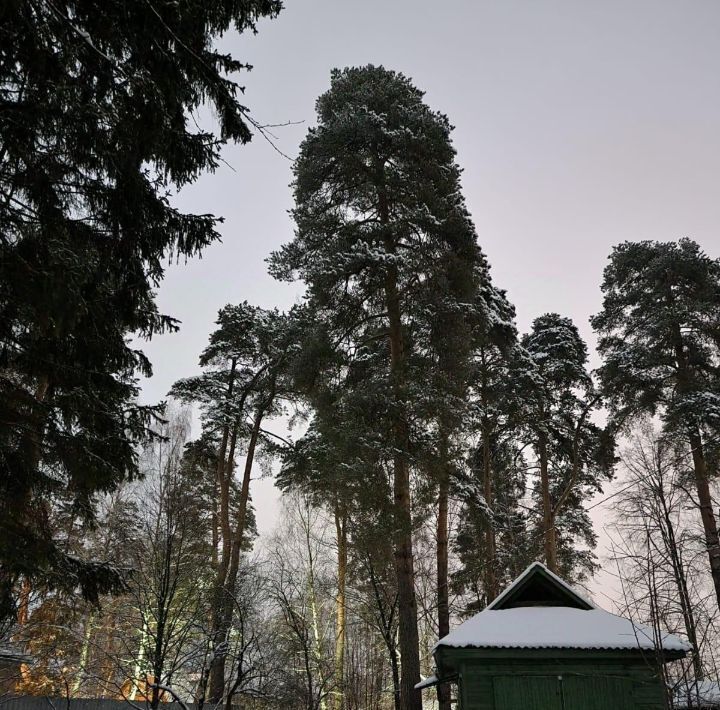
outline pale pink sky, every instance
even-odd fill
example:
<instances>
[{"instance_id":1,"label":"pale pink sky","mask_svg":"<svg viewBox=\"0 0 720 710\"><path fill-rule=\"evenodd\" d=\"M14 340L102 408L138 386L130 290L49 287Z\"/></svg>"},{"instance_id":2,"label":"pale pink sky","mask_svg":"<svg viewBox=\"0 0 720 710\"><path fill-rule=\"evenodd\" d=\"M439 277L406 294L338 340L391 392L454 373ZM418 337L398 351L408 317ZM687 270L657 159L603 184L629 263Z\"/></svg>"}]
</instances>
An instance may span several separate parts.
<instances>
[{"instance_id":1,"label":"pale pink sky","mask_svg":"<svg viewBox=\"0 0 720 710\"><path fill-rule=\"evenodd\" d=\"M542 312L555 311L573 318L588 341L594 342L587 318L599 309L601 273L611 246L623 240L695 238L711 255L720 256L720 7L718 0L451 0L441 3L424 0L290 0L278 19L260 23L258 36L226 36L222 45L256 68L244 78L247 104L261 123L305 122L276 130L280 149L292 157L314 117L314 99L328 87L331 68L372 63L402 71L426 92L427 103L450 117L460 165L464 168L463 187L483 247L493 267L493 277L515 303L521 330ZM154 363L156 375L144 384L143 397L150 402L164 397L174 379L193 374L219 307L245 299L267 307L292 305L300 289L274 282L266 273L264 260L270 251L292 237L290 163L258 136L250 146L227 148L223 166L177 196L182 209L224 215L223 242L208 249L202 259L170 268L157 298L162 310L182 320L181 333L157 338L145 348ZM257 484L254 495L261 531L267 531L275 521L276 495L269 480Z\"/></svg>"}]
</instances>

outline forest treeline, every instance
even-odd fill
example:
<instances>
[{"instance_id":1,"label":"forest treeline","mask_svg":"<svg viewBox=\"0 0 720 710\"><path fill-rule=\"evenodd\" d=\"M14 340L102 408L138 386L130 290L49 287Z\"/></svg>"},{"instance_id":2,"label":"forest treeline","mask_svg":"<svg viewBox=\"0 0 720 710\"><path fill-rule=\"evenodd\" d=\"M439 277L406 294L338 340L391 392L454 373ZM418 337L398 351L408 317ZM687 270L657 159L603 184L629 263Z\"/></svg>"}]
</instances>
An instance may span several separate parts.
<instances>
[{"instance_id":1,"label":"forest treeline","mask_svg":"<svg viewBox=\"0 0 720 710\"><path fill-rule=\"evenodd\" d=\"M616 581L622 613L688 639L693 653L668 669L668 683L717 677L720 552L717 524L720 447L720 262L691 240L623 242L610 253L602 281L603 308L591 318L602 364L593 372L578 326L562 313L538 314L527 333L517 332L514 307L492 275L463 196L449 122L404 75L376 66L335 70L293 167L295 236L267 258L272 277L301 284L304 297L287 313L244 302L222 307L196 372L172 385L167 405L139 406L137 376L151 374L151 364L130 340L177 328L175 320L158 312L153 299L168 256L194 256L217 238L213 216L182 214L167 195L218 164L222 145L263 130L237 100L239 88L228 76L245 65L212 49L212 38L228 29L255 31L257 21L281 11L278 1L222 2L188 11L177 4L107 2L112 28L82 3L14 4L0 28L2 194L0 260L0 487L0 606L4 640L24 657L15 692L74 697L114 697L155 707L170 700L230 707L332 709L421 708L420 677L432 673L431 646L459 619L483 608L532 561L539 560L566 579L583 585L599 568L591 510L609 498L611 552L603 564ZM252 482L271 474L282 493L278 528L258 542ZM189 116L208 101L219 117L219 136L196 129ZM440 710L450 709L450 687L437 688Z\"/></svg>"}]
</instances>

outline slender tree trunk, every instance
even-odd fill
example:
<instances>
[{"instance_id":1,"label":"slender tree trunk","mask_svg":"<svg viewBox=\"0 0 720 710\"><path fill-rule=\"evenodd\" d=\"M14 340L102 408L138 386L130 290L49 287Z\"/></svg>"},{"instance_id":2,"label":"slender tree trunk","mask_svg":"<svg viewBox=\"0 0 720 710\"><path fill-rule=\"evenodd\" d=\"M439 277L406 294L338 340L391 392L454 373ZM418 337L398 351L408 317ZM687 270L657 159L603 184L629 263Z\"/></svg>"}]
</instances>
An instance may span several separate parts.
<instances>
[{"instance_id":1,"label":"slender tree trunk","mask_svg":"<svg viewBox=\"0 0 720 710\"><path fill-rule=\"evenodd\" d=\"M24 626L27 622L29 618L30 598L32 587L30 579L27 577L23 577L17 611L17 621L19 626Z\"/></svg>"},{"instance_id":2,"label":"slender tree trunk","mask_svg":"<svg viewBox=\"0 0 720 710\"><path fill-rule=\"evenodd\" d=\"M309 505L308 505L305 531L305 539L308 558L308 593L312 621L311 626L313 639L312 648L312 654L319 680L319 705L321 710L326 710L327 706L325 693L326 685L326 679L323 673L323 641L320 629L314 561L311 542L311 529Z\"/></svg>"},{"instance_id":3,"label":"slender tree trunk","mask_svg":"<svg viewBox=\"0 0 720 710\"><path fill-rule=\"evenodd\" d=\"M223 611L225 592L232 541L230 526L230 506L229 501L232 466L228 464L227 452L230 435L230 425L227 421L223 426L220 448L218 454L216 476L216 487L219 493L220 502L219 509L219 523L221 550L215 573L212 595L211 622L212 638L212 656L210 660L208 700L216 704L220 702L224 691L225 639L223 620ZM226 398L227 403L232 398L235 382L236 360L232 359ZM216 552L214 559L218 557Z\"/></svg>"},{"instance_id":4,"label":"slender tree trunk","mask_svg":"<svg viewBox=\"0 0 720 710\"><path fill-rule=\"evenodd\" d=\"M400 671L397 652L394 646L391 653L391 670L393 682L393 688L394 710L402 710Z\"/></svg>"},{"instance_id":5,"label":"slender tree trunk","mask_svg":"<svg viewBox=\"0 0 720 710\"><path fill-rule=\"evenodd\" d=\"M113 677L116 670L116 666L113 660L115 656L113 645L115 626L115 619L111 617L106 633L107 645L104 651L105 658L109 659L105 667L107 671L104 680L102 684L100 693L101 697L110 697L111 689L113 685Z\"/></svg>"},{"instance_id":6,"label":"slender tree trunk","mask_svg":"<svg viewBox=\"0 0 720 710\"><path fill-rule=\"evenodd\" d=\"M232 551L228 575L227 585L228 593L226 597L227 608L232 611L233 601L236 585L243 540L246 531L247 515L247 510L249 499L251 476L256 448L265 411L264 405L260 404L253 423L247 450L239 501L236 525L233 538Z\"/></svg>"},{"instance_id":7,"label":"slender tree trunk","mask_svg":"<svg viewBox=\"0 0 720 710\"><path fill-rule=\"evenodd\" d=\"M539 438L539 448L541 487L543 514L544 550L546 563L549 569L554 573L558 573L557 548L557 539L555 525L555 519L550 491L550 487L547 448L547 438L545 432L541 431Z\"/></svg>"},{"instance_id":8,"label":"slender tree trunk","mask_svg":"<svg viewBox=\"0 0 720 710\"><path fill-rule=\"evenodd\" d=\"M260 404L254 420L247 451L235 529L231 539L229 558L226 571L221 584L216 590L219 594L216 600L217 615L214 622L214 654L211 660L208 697L211 702L217 704L222 701L225 689L225 663L229 633L231 625L238 570L243 537L245 532L251 475L255 452L264 413L263 406ZM236 427L231 445L231 452L233 456L237 432ZM232 471L232 462L228 461L228 468Z\"/></svg>"},{"instance_id":9,"label":"slender tree trunk","mask_svg":"<svg viewBox=\"0 0 720 710\"><path fill-rule=\"evenodd\" d=\"M438 637L442 638L450 632L449 623L450 618L449 607L448 560L448 517L449 475L447 457L446 435L442 433L440 451L442 459L440 463L440 475L438 495L438 506L436 540L437 585L438 607ZM450 710L450 686L445 683L437 686L437 694L439 710Z\"/></svg>"},{"instance_id":10,"label":"slender tree trunk","mask_svg":"<svg viewBox=\"0 0 720 710\"><path fill-rule=\"evenodd\" d=\"M143 614L142 619L140 641L133 671L132 686L129 696L129 701L134 701L139 690L139 679L144 665L147 640L149 632L147 621ZM147 674L143 680L147 681Z\"/></svg>"},{"instance_id":11,"label":"slender tree trunk","mask_svg":"<svg viewBox=\"0 0 720 710\"><path fill-rule=\"evenodd\" d=\"M346 588L347 566L347 533L345 512L342 504L336 503L334 513L338 552L337 564L338 568L338 582L336 600L336 627L335 634L336 638L335 653L335 686L336 686L334 707L338 710L343 710L345 702L344 681L345 650L346 638Z\"/></svg>"},{"instance_id":12,"label":"slender tree trunk","mask_svg":"<svg viewBox=\"0 0 720 710\"><path fill-rule=\"evenodd\" d=\"M662 486L662 478L658 476L658 493L661 505L665 528L663 535L671 562L675 583L678 590L678 595L688 640L692 647L692 660L695 679L702 680L703 674L695 620L687 584L686 572L679 551L671 514L667 504Z\"/></svg>"},{"instance_id":13,"label":"slender tree trunk","mask_svg":"<svg viewBox=\"0 0 720 710\"><path fill-rule=\"evenodd\" d=\"M395 534L395 562L399 600L399 643L401 658L401 710L422 710L421 692L414 688L420 679L419 641L413 553L410 472L408 462L408 427L406 418L405 389L405 358L398 280L397 266L391 263L387 268L385 279L385 299L389 325L390 366L394 404L392 425L394 444L393 466ZM386 228L390 220L386 194L381 191L379 197L380 220ZM388 234L385 239L386 251L390 254L394 252L394 246Z\"/></svg>"},{"instance_id":14,"label":"slender tree trunk","mask_svg":"<svg viewBox=\"0 0 720 710\"><path fill-rule=\"evenodd\" d=\"M203 663L195 694L195 698L196 710L203 710L205 704L211 667L206 653ZM209 651L212 651L211 646Z\"/></svg>"},{"instance_id":15,"label":"slender tree trunk","mask_svg":"<svg viewBox=\"0 0 720 710\"><path fill-rule=\"evenodd\" d=\"M696 487L705 537L706 548L718 606L720 609L720 539L713 507L712 497L709 486L707 462L704 453L701 432L696 428L690 427L688 431L688 439L692 455ZM673 331L675 354L677 365L678 389L680 393L684 393L691 389L691 383L692 375L685 351L684 342L680 325L676 323ZM671 307L673 307L673 299L672 294L669 290L668 297Z\"/></svg>"},{"instance_id":16,"label":"slender tree trunk","mask_svg":"<svg viewBox=\"0 0 720 710\"><path fill-rule=\"evenodd\" d=\"M218 550L220 538L218 502L220 493L216 480L214 484L214 497L212 503L211 533L212 537L212 546L211 559L212 569L217 569L219 562Z\"/></svg>"},{"instance_id":17,"label":"slender tree trunk","mask_svg":"<svg viewBox=\"0 0 720 710\"><path fill-rule=\"evenodd\" d=\"M231 539L229 513L229 487L231 473L228 469L227 462L227 451L231 428L227 421L223 426L221 444L218 453L216 478L217 476L217 484L220 494L220 514L219 512L222 548L221 555L221 568L226 568L230 552L229 548ZM226 397L226 402L230 401L233 395L235 379L236 361L234 358L231 362L230 377Z\"/></svg>"},{"instance_id":18,"label":"slender tree trunk","mask_svg":"<svg viewBox=\"0 0 720 710\"><path fill-rule=\"evenodd\" d=\"M86 672L90 646L90 640L92 635L94 616L94 612L90 612L87 618L84 631L79 660L78 668L76 672L75 679L71 688L70 697L77 697L85 677ZM133 690L136 686L134 680L133 682Z\"/></svg>"},{"instance_id":19,"label":"slender tree trunk","mask_svg":"<svg viewBox=\"0 0 720 710\"><path fill-rule=\"evenodd\" d=\"M384 595L381 590L374 568L370 553L367 557L368 574L372 587L377 608L379 625L384 643L389 656L392 674L394 706L395 710L401 710L401 690L397 648L394 630L395 611L397 607L397 595L388 610L383 600ZM387 549L384 557L389 557Z\"/></svg>"},{"instance_id":20,"label":"slender tree trunk","mask_svg":"<svg viewBox=\"0 0 720 710\"><path fill-rule=\"evenodd\" d=\"M704 453L701 435L695 431L689 434L689 440L691 448L694 467L696 489L700 506L700 512L704 530L706 546L718 606L720 609L720 539L718 532L717 524L712 505L712 497L709 486L707 464Z\"/></svg>"},{"instance_id":21,"label":"slender tree trunk","mask_svg":"<svg viewBox=\"0 0 720 710\"><path fill-rule=\"evenodd\" d=\"M495 530L492 518L488 516L484 534L486 555L485 584L486 603L490 603L497 595L497 558ZM482 418L481 432L483 452L483 494L487 505L491 511L494 507L494 496L491 463L490 427L486 411ZM480 354L482 367L481 372L481 399L486 408L489 404L487 374L488 366L486 348L481 348Z\"/></svg>"},{"instance_id":22,"label":"slender tree trunk","mask_svg":"<svg viewBox=\"0 0 720 710\"><path fill-rule=\"evenodd\" d=\"M494 600L498 593L496 571L497 566L496 537L492 519L489 516L486 523L485 538L487 560L486 569L486 600L488 604ZM482 428L483 450L483 492L486 503L492 510L494 506L490 449L490 440L487 423L485 421Z\"/></svg>"},{"instance_id":23,"label":"slender tree trunk","mask_svg":"<svg viewBox=\"0 0 720 710\"><path fill-rule=\"evenodd\" d=\"M155 609L153 614L155 619L154 640L151 663L153 671L153 685L150 706L153 710L157 710L162 698L162 692L158 685L165 682L165 660L169 634L168 630L170 607L172 603L173 568L173 540L170 521L166 520L166 527L164 533L162 560L162 573L159 586L154 596Z\"/></svg>"},{"instance_id":24,"label":"slender tree trunk","mask_svg":"<svg viewBox=\"0 0 720 710\"><path fill-rule=\"evenodd\" d=\"M651 546L650 540L651 536L647 519L644 519L646 543L646 572L650 606L649 610L653 633L653 642L656 667L660 669L662 685L665 689L669 688L670 684L662 652L663 626L657 606L658 594L655 574L657 569L652 557ZM668 698L669 694L666 690L665 696L665 706L669 708Z\"/></svg>"}]
</instances>

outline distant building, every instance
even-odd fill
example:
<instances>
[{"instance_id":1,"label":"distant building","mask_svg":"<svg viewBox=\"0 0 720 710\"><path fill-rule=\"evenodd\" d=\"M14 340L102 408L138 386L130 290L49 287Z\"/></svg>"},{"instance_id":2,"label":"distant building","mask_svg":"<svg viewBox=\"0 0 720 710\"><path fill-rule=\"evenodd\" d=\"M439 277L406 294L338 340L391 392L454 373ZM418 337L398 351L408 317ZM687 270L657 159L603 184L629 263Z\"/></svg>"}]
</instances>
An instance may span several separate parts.
<instances>
[{"instance_id":1,"label":"distant building","mask_svg":"<svg viewBox=\"0 0 720 710\"><path fill-rule=\"evenodd\" d=\"M667 635L657 645L651 629L600 609L541 564L535 562L491 604L439 641L434 648L436 675L422 682L421 688L444 682L454 682L458 684L459 709L467 710L665 710L666 702L661 670L662 663L685 656L690 647L677 637Z\"/></svg>"}]
</instances>

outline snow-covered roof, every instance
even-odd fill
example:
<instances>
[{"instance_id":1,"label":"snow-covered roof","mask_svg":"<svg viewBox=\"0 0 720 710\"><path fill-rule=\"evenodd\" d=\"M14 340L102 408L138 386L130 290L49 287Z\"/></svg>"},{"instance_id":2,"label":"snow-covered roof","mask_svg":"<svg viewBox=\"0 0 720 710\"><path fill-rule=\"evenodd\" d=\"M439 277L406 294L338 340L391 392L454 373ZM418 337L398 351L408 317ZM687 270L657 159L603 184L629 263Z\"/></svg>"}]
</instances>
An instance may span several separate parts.
<instances>
[{"instance_id":1,"label":"snow-covered roof","mask_svg":"<svg viewBox=\"0 0 720 710\"><path fill-rule=\"evenodd\" d=\"M651 629L598 608L588 610L568 607L518 607L509 609L487 609L474 616L439 641L436 646L490 648L623 649L653 650L655 646ZM662 642L664 650L685 652L690 647L677 637L667 634Z\"/></svg>"},{"instance_id":2,"label":"snow-covered roof","mask_svg":"<svg viewBox=\"0 0 720 710\"><path fill-rule=\"evenodd\" d=\"M413 687L416 689L422 689L430 687L437 685L440 681L437 675L433 674L423 679Z\"/></svg>"},{"instance_id":3,"label":"snow-covered roof","mask_svg":"<svg viewBox=\"0 0 720 710\"><path fill-rule=\"evenodd\" d=\"M654 650L655 646L653 633L650 628L610 613L596 606L541 564L536 562L527 569L487 608L469 619L437 643L435 647L513 648L538 649ZM668 634L662 639L662 648L667 651L685 652L690 648L683 640Z\"/></svg>"}]
</instances>

